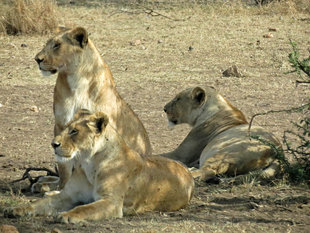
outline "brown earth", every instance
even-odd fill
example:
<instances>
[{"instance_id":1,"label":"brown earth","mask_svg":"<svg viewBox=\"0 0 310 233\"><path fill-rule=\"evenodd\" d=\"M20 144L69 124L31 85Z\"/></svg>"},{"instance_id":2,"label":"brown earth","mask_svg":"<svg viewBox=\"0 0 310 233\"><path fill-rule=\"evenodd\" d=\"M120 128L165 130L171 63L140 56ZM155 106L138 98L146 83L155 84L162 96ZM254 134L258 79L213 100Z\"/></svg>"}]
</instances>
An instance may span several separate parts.
<instances>
[{"instance_id":1,"label":"brown earth","mask_svg":"<svg viewBox=\"0 0 310 233\"><path fill-rule=\"evenodd\" d=\"M310 46L310 16L293 11L288 13L275 11L263 12L257 9L225 6L191 5L150 5L161 15L152 14L140 5L137 7L92 3L88 5L62 5L59 9L63 16L63 23L72 26L77 25L85 27L112 70L120 93L142 120L149 134L155 154L170 151L180 143L189 130L187 126L179 126L172 131L167 129L167 121L162 107L178 92L189 86L210 85L217 89L249 118L256 113L299 106L307 100L310 95L309 85L295 85L295 80L299 78L296 74L283 74L291 69L288 60L288 54L291 50L288 39L296 40L304 58ZM38 218L7 219L0 216L0 224L8 224L16 226L20 232L49 232L55 228L65 232L310 232L310 196L308 187L287 185L280 180L275 180L266 185L255 181L238 184L227 183L215 184L197 184L195 195L190 205L185 209L171 213L149 213L112 220L105 220L80 226L57 224L50 218ZM18 190L26 187L28 183L22 182L12 185L10 181L20 178L27 167L43 167L54 168L54 159L50 144L53 134L52 96L55 77L42 78L33 58L42 47L49 36L14 36L0 35L0 210L38 196L28 193L24 196ZM274 114L255 118L254 124L268 128L281 138L284 130L291 127L290 121L299 121L307 112L289 115L284 113ZM235 64L243 77L222 77L222 71ZM277 30L270 32L269 27ZM272 33L272 37L263 36Z\"/></svg>"}]
</instances>

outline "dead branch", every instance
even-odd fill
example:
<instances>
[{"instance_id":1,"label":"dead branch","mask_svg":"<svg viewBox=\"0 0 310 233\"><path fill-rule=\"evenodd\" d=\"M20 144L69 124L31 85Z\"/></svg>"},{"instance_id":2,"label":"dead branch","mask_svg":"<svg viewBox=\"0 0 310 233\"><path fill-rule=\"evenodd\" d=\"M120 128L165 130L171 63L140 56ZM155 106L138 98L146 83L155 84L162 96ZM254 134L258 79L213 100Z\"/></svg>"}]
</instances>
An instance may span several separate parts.
<instances>
[{"instance_id":1,"label":"dead branch","mask_svg":"<svg viewBox=\"0 0 310 233\"><path fill-rule=\"evenodd\" d=\"M47 176L59 176L58 173L57 167L55 167L55 172L47 168L39 168L29 167L31 168L27 168L22 177L22 178L13 181L10 183L14 183L19 182L23 180L28 179L30 183L30 186L38 181L38 180L41 176L41 175L36 177L32 177L30 174L31 171L45 171L47 174Z\"/></svg>"},{"instance_id":2,"label":"dead branch","mask_svg":"<svg viewBox=\"0 0 310 233\"><path fill-rule=\"evenodd\" d=\"M170 20L177 21L184 21L190 18L190 17L186 19L178 19L170 17L160 13L160 12L155 11L152 9L144 6L143 8L145 9L145 13L152 16L160 16L164 18L166 18Z\"/></svg>"},{"instance_id":3,"label":"dead branch","mask_svg":"<svg viewBox=\"0 0 310 233\"><path fill-rule=\"evenodd\" d=\"M136 14L140 14L144 13L154 17L159 16L170 20L177 21L184 21L190 19L191 17L186 18L188 19L178 19L170 17L152 9L144 6L141 7L144 9L134 11L130 11L123 9L119 10L114 12L109 15L110 17L117 14L122 13L130 14L131 15ZM137 5L137 9L138 8L141 6Z\"/></svg>"},{"instance_id":4,"label":"dead branch","mask_svg":"<svg viewBox=\"0 0 310 233\"><path fill-rule=\"evenodd\" d=\"M308 81L296 80L296 86L298 86L298 84L310 84L310 81Z\"/></svg>"},{"instance_id":5,"label":"dead branch","mask_svg":"<svg viewBox=\"0 0 310 233\"><path fill-rule=\"evenodd\" d=\"M254 118L258 116L267 115L271 113L279 113L284 112L289 113L302 111L304 109L308 108L310 111L310 103L307 103L298 107L296 107L289 109L275 110L271 110L264 113L258 113L253 115L249 123L248 131L248 135L250 135L250 131Z\"/></svg>"}]
</instances>

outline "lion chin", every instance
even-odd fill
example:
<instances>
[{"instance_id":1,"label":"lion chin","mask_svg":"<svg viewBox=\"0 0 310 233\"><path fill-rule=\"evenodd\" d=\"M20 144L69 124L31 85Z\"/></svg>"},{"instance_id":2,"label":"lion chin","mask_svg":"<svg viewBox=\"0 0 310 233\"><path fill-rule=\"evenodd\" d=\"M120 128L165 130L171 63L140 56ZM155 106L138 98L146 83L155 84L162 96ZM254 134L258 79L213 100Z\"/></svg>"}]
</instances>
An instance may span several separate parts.
<instances>
[{"instance_id":1,"label":"lion chin","mask_svg":"<svg viewBox=\"0 0 310 233\"><path fill-rule=\"evenodd\" d=\"M66 163L72 161L75 157L76 159L77 153L76 151L74 152L69 156L67 157L61 156L57 154L55 154L56 160L57 162L62 163Z\"/></svg>"},{"instance_id":2,"label":"lion chin","mask_svg":"<svg viewBox=\"0 0 310 233\"><path fill-rule=\"evenodd\" d=\"M173 129L175 128L176 124L176 123L170 120L168 120L168 129L172 130Z\"/></svg>"}]
</instances>

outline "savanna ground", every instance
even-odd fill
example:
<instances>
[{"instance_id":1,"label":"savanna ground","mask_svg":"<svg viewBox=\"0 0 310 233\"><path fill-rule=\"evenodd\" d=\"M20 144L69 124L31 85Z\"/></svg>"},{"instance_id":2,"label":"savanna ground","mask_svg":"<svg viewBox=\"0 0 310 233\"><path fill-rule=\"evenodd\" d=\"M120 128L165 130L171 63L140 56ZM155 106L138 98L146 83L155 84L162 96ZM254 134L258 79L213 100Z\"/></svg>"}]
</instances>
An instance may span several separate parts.
<instances>
[{"instance_id":1,"label":"savanna ground","mask_svg":"<svg viewBox=\"0 0 310 233\"><path fill-rule=\"evenodd\" d=\"M210 85L215 87L233 104L242 110L249 119L253 114L270 110L284 109L298 106L305 102L310 95L309 85L295 85L296 74L283 74L291 69L288 60L288 54L291 50L289 39L296 41L302 50L302 55L308 55L310 27L310 15L295 11L288 3L276 8L260 9L238 5L231 6L227 3L217 4L195 4L170 2L165 4L110 4L93 1L77 1L60 5L58 9L63 24L70 26L84 26L90 33L91 38L112 70L120 94L131 106L138 115L148 131L155 155L176 148L190 129L183 125L176 127L172 132L168 129L163 107L176 93L185 88L198 85ZM66 225L54 223L52 218L35 218L7 219L0 215L0 224L10 224L16 226L20 232L49 232L55 228L65 232L310 232L310 195L308 187L301 185L295 186L287 184L280 179L266 184L246 180L237 185L229 182L217 184L197 184L195 194L189 206L182 210L171 213L149 213L82 225ZM19 190L27 187L28 182L20 182L13 185L10 182L21 177L27 167L54 167L54 159L50 145L53 135L53 126L52 99L55 77L42 77L34 60L34 56L43 46L50 36L28 35L10 36L0 35L0 44L0 210L39 197L27 192L22 194ZM305 113L292 114L280 113L255 118L254 124L268 128L281 138L284 130L291 127L290 121L298 121ZM241 77L223 77L221 72L232 65L236 65L244 76ZM152 14L144 7L149 7L162 15ZM268 38L262 37L270 32L274 37ZM273 27L276 31L268 32Z\"/></svg>"}]
</instances>

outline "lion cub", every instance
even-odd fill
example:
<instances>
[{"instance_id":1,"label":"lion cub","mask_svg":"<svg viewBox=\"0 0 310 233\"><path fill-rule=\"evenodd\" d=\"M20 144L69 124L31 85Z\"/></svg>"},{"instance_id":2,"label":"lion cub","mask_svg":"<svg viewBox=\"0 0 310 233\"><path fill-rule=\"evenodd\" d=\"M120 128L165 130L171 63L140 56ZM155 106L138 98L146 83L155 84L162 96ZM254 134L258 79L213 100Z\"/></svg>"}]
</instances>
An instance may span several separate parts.
<instances>
[{"instance_id":1,"label":"lion cub","mask_svg":"<svg viewBox=\"0 0 310 233\"><path fill-rule=\"evenodd\" d=\"M106 114L100 112L92 114L87 110L79 110L60 135L55 137L52 143L57 161L64 163L70 163L73 167L72 175L59 194L49 196L27 205L6 211L6 216L41 215L57 215L59 221L67 223L75 223L87 220L96 220L114 217L121 217L125 214L131 214L154 210L161 211L174 211L186 206L192 197L194 186L193 178L185 166L178 162L158 156L143 157L126 145L123 139L109 123L109 119ZM77 202L85 205L75 206Z\"/></svg>"}]
</instances>

